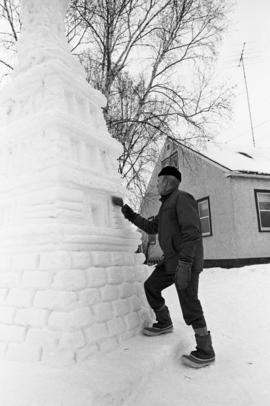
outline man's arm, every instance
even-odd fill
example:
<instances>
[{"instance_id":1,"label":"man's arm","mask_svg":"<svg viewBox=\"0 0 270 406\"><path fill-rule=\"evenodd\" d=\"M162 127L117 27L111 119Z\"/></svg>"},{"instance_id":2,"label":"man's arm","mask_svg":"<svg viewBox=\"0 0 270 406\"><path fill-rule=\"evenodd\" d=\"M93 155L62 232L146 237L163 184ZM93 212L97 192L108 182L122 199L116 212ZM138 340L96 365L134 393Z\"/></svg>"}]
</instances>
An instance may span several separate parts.
<instances>
[{"instance_id":1,"label":"man's arm","mask_svg":"<svg viewBox=\"0 0 270 406\"><path fill-rule=\"evenodd\" d=\"M176 208L178 221L181 231L181 241L179 253L179 259L182 261L192 263L195 255L196 248L201 240L201 232L200 221L197 204L196 200L192 196L188 194L181 194L178 198L176 204Z\"/></svg>"},{"instance_id":2,"label":"man's arm","mask_svg":"<svg viewBox=\"0 0 270 406\"><path fill-rule=\"evenodd\" d=\"M158 215L153 218L152 220L148 220L143 217L137 213L134 212L128 205L124 205L122 209L122 212L126 218L139 228L144 231L148 234L157 234L158 232Z\"/></svg>"},{"instance_id":3,"label":"man's arm","mask_svg":"<svg viewBox=\"0 0 270 406\"><path fill-rule=\"evenodd\" d=\"M152 220L148 220L136 213L136 215L133 221L134 224L139 228L144 231L148 234L157 234L158 232L158 215L153 218Z\"/></svg>"}]
</instances>

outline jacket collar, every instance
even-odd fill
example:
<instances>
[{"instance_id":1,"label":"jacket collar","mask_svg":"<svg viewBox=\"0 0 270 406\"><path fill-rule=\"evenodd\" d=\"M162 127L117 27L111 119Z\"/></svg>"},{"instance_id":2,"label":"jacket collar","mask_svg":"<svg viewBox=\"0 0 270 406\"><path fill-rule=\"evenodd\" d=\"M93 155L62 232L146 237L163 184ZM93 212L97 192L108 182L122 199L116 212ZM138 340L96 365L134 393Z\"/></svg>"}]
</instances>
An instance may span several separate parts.
<instances>
[{"instance_id":1,"label":"jacket collar","mask_svg":"<svg viewBox=\"0 0 270 406\"><path fill-rule=\"evenodd\" d=\"M162 202L162 205L174 192L178 190L178 188L171 190L168 194L164 195L163 194L159 200Z\"/></svg>"}]
</instances>

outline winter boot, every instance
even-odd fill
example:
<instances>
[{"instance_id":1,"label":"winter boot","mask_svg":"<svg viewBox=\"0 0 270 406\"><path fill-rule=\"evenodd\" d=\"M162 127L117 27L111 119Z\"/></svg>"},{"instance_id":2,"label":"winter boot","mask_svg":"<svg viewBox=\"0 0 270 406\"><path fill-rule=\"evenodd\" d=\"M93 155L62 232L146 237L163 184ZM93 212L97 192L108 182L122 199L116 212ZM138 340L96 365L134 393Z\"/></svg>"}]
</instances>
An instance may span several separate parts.
<instances>
[{"instance_id":1,"label":"winter boot","mask_svg":"<svg viewBox=\"0 0 270 406\"><path fill-rule=\"evenodd\" d=\"M200 368L211 364L214 363L215 359L215 353L212 344L210 332L207 333L209 334L201 336L196 334L195 333L195 337L197 344L196 350L191 352L189 355L183 355L182 358L182 362L186 365L195 368Z\"/></svg>"},{"instance_id":2,"label":"winter boot","mask_svg":"<svg viewBox=\"0 0 270 406\"><path fill-rule=\"evenodd\" d=\"M172 322L168 308L164 305L163 307L159 309L154 311L156 315L156 320L158 321L151 326L153 327L147 327L143 329L143 334L149 336L157 336L162 334L171 333L173 330L173 326Z\"/></svg>"}]
</instances>

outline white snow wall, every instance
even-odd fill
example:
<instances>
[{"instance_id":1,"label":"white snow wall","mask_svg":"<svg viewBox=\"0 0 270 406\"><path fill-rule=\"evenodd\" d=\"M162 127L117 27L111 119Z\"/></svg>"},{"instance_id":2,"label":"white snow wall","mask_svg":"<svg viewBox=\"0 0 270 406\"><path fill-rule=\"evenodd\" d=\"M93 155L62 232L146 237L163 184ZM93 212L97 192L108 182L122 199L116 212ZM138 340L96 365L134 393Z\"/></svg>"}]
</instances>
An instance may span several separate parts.
<instances>
[{"instance_id":1,"label":"white snow wall","mask_svg":"<svg viewBox=\"0 0 270 406\"><path fill-rule=\"evenodd\" d=\"M117 159L121 153L121 146L108 133L101 109L105 102L104 97L86 82L83 68L71 54L65 35L64 19L69 0L23 0L22 5L23 28L18 49L18 62L10 81L0 92L0 347L0 357L9 360L67 364L87 359L95 352L113 349L123 340L138 333L150 313L143 291L143 282L148 274L148 268L143 265L144 255L134 253L140 241L140 235L123 217L119 208L112 206L111 195L124 196L124 189L117 171Z\"/></svg>"}]
</instances>

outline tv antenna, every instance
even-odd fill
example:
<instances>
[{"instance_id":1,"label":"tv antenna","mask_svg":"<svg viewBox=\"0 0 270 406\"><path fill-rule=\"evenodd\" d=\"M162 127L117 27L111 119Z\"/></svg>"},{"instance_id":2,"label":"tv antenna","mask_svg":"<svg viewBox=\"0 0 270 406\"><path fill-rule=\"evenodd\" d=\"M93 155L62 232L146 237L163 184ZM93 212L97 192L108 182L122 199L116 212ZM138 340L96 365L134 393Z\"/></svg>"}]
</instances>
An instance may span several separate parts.
<instances>
[{"instance_id":1,"label":"tv antenna","mask_svg":"<svg viewBox=\"0 0 270 406\"><path fill-rule=\"evenodd\" d=\"M255 149L255 140L253 123L251 111L250 100L247 82L244 60L244 53L246 42L244 42L238 66L242 65L244 79L245 83L246 93L248 105L249 116L250 120L250 124L252 137L253 146Z\"/></svg>"}]
</instances>

